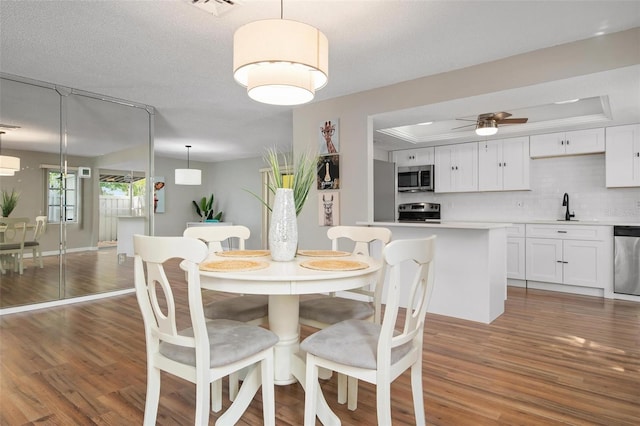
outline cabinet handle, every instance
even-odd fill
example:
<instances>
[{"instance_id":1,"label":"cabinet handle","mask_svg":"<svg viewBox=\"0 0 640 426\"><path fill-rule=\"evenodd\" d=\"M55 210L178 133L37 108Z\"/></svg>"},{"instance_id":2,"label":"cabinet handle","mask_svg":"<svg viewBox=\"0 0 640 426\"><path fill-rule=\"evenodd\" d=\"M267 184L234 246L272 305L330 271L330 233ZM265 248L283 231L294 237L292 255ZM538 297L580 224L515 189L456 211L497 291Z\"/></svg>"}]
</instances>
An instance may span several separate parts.
<instances>
[{"instance_id":1,"label":"cabinet handle","mask_svg":"<svg viewBox=\"0 0 640 426\"><path fill-rule=\"evenodd\" d=\"M567 231L564 231L558 230L557 233L567 233Z\"/></svg>"},{"instance_id":2,"label":"cabinet handle","mask_svg":"<svg viewBox=\"0 0 640 426\"><path fill-rule=\"evenodd\" d=\"M568 264L570 262L566 261L561 262L564 264Z\"/></svg>"},{"instance_id":3,"label":"cabinet handle","mask_svg":"<svg viewBox=\"0 0 640 426\"><path fill-rule=\"evenodd\" d=\"M455 170L454 165L453 167L452 165L451 170Z\"/></svg>"},{"instance_id":4,"label":"cabinet handle","mask_svg":"<svg viewBox=\"0 0 640 426\"><path fill-rule=\"evenodd\" d=\"M561 145L564 145L564 140L561 140Z\"/></svg>"},{"instance_id":5,"label":"cabinet handle","mask_svg":"<svg viewBox=\"0 0 640 426\"><path fill-rule=\"evenodd\" d=\"M636 157L640 157L640 152L638 152L637 154L636 152Z\"/></svg>"},{"instance_id":6,"label":"cabinet handle","mask_svg":"<svg viewBox=\"0 0 640 426\"><path fill-rule=\"evenodd\" d=\"M569 145L570 141L568 139L566 142L566 145Z\"/></svg>"},{"instance_id":7,"label":"cabinet handle","mask_svg":"<svg viewBox=\"0 0 640 426\"><path fill-rule=\"evenodd\" d=\"M559 260L555 261L558 263L563 263L563 261Z\"/></svg>"},{"instance_id":8,"label":"cabinet handle","mask_svg":"<svg viewBox=\"0 0 640 426\"><path fill-rule=\"evenodd\" d=\"M498 165L500 167L502 167L502 163L499 162Z\"/></svg>"},{"instance_id":9,"label":"cabinet handle","mask_svg":"<svg viewBox=\"0 0 640 426\"><path fill-rule=\"evenodd\" d=\"M458 170L458 166L455 166L455 170Z\"/></svg>"},{"instance_id":10,"label":"cabinet handle","mask_svg":"<svg viewBox=\"0 0 640 426\"><path fill-rule=\"evenodd\" d=\"M507 166L506 162L504 162L503 165L505 168Z\"/></svg>"}]
</instances>

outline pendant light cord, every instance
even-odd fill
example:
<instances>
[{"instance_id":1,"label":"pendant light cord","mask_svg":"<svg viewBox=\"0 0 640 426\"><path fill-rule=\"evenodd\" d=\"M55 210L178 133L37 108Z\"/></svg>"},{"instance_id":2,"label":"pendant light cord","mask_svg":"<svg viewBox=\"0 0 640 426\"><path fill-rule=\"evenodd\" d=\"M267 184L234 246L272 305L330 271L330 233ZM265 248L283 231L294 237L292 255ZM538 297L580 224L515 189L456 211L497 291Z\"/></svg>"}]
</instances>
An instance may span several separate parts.
<instances>
[{"instance_id":1,"label":"pendant light cord","mask_svg":"<svg viewBox=\"0 0 640 426\"><path fill-rule=\"evenodd\" d=\"M281 21L283 18L283 0L281 0Z\"/></svg>"},{"instance_id":2,"label":"pendant light cord","mask_svg":"<svg viewBox=\"0 0 640 426\"><path fill-rule=\"evenodd\" d=\"M191 145L185 145L185 146L187 149L187 169L191 168L190 167L189 165L190 163L190 151Z\"/></svg>"}]
</instances>

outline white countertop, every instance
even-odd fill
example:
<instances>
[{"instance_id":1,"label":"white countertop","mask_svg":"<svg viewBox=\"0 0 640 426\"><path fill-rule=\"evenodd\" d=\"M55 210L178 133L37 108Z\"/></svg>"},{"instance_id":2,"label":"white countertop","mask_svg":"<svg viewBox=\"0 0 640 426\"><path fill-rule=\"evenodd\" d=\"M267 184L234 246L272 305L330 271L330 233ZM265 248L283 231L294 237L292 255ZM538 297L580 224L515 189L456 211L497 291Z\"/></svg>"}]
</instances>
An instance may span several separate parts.
<instances>
[{"instance_id":1,"label":"white countertop","mask_svg":"<svg viewBox=\"0 0 640 426\"><path fill-rule=\"evenodd\" d=\"M355 223L358 225L382 226L389 227L387 226L403 227L426 228L457 229L484 230L503 228L510 227L512 223L485 222L448 221L444 220L439 223L429 222L368 222L364 221Z\"/></svg>"}]
</instances>

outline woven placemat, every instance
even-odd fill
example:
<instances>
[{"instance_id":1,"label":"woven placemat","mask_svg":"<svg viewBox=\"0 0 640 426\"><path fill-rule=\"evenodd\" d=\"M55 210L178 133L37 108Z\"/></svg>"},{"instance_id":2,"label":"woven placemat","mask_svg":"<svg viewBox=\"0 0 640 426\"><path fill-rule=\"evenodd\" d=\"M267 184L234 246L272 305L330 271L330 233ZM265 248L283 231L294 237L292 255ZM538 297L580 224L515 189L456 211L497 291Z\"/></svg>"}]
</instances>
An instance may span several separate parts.
<instances>
[{"instance_id":1,"label":"woven placemat","mask_svg":"<svg viewBox=\"0 0 640 426\"><path fill-rule=\"evenodd\" d=\"M337 257L348 256L352 254L344 251L328 250L299 250L298 253L299 255L313 257Z\"/></svg>"},{"instance_id":2,"label":"woven placemat","mask_svg":"<svg viewBox=\"0 0 640 426\"><path fill-rule=\"evenodd\" d=\"M335 259L319 259L315 260L308 260L300 263L300 266L310 269L329 271L345 271L365 269L369 267L367 263L359 261Z\"/></svg>"},{"instance_id":3,"label":"woven placemat","mask_svg":"<svg viewBox=\"0 0 640 426\"><path fill-rule=\"evenodd\" d=\"M269 266L268 262L251 260L229 259L230 260L210 261L201 263L199 267L201 271L220 272L229 272L250 271L263 269Z\"/></svg>"},{"instance_id":4,"label":"woven placemat","mask_svg":"<svg viewBox=\"0 0 640 426\"><path fill-rule=\"evenodd\" d=\"M216 255L222 257L261 257L268 256L271 252L268 250L230 250L228 251L216 252Z\"/></svg>"}]
</instances>

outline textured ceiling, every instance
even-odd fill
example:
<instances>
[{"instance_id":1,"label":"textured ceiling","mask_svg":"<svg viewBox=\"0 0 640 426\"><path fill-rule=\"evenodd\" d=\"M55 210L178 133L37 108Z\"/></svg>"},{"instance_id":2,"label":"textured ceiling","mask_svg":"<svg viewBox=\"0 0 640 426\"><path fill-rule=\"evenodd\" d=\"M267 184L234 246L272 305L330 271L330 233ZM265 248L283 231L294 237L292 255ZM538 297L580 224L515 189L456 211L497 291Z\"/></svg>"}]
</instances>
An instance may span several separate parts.
<instances>
[{"instance_id":1,"label":"textured ceiling","mask_svg":"<svg viewBox=\"0 0 640 426\"><path fill-rule=\"evenodd\" d=\"M156 108L156 151L162 156L184 158L184 144L192 144L191 158L202 162L260 156L264 146L277 145L287 150L291 143L291 108L258 104L247 97L244 89L232 79L232 41L234 29L253 20L279 17L280 2L276 0L245 1L219 17L209 14L185 1L53 1L33 2L0 0L0 71L150 105ZM330 41L329 84L317 93L316 100L322 100L502 58L546 47L640 26L640 2L636 1L323 1L288 0L284 2L284 17L308 23L321 29Z\"/></svg>"}]
</instances>

